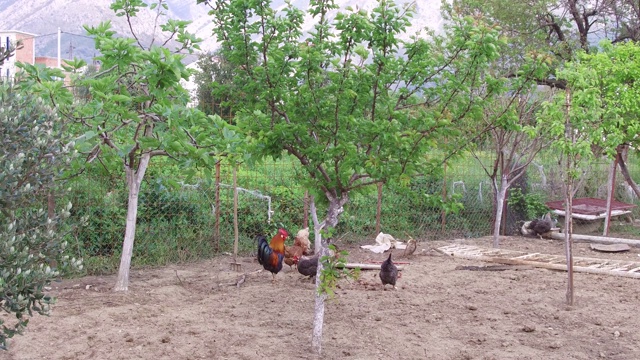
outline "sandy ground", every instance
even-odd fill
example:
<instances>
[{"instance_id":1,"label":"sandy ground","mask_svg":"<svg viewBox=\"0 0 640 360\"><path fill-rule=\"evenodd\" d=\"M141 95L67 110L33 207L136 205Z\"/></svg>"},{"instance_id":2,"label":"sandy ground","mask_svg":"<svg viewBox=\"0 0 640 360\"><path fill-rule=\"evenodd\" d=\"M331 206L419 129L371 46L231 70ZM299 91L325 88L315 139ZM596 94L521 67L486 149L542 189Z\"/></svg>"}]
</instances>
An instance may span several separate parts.
<instances>
[{"instance_id":1,"label":"sandy ground","mask_svg":"<svg viewBox=\"0 0 640 360\"><path fill-rule=\"evenodd\" d=\"M456 269L459 265L489 265L485 263L449 257L430 250L453 242L419 242L418 253L409 259L397 259L409 262L398 281L398 291L383 291L375 271L363 271L360 282L342 282L334 300L327 304L322 357L311 356L310 342L313 314L314 285L286 266L275 285L271 285L271 275L264 272L249 276L239 288L225 284L236 280L238 274L229 270L230 257L221 257L200 263L133 271L129 293L113 293L111 288L115 282L115 276L88 277L68 280L53 285L52 293L59 299L50 317L33 317L25 334L10 340L10 351L0 354L1 359L380 359L640 359L640 317L638 313L640 280L606 275L575 274L576 302L572 308L565 305L566 272L517 267L503 271L472 271ZM502 248L562 255L564 246L559 241L514 237L502 239ZM637 248L622 254L595 253L584 244L575 244L575 256L640 260ZM352 245L350 261L382 260L387 255L373 254ZM248 257L242 259L243 270L248 272L259 269L257 262ZM490 246L490 239L457 240L457 242Z\"/></svg>"}]
</instances>

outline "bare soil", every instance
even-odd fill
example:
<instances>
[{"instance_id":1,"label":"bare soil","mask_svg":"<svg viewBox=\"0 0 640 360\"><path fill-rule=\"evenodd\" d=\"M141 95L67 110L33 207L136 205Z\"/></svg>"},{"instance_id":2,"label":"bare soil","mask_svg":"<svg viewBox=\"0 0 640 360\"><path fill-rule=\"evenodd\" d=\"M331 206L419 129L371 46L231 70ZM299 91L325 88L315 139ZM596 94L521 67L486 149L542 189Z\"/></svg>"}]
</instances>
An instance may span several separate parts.
<instances>
[{"instance_id":1,"label":"bare soil","mask_svg":"<svg viewBox=\"0 0 640 360\"><path fill-rule=\"evenodd\" d=\"M341 282L336 297L327 304L323 342L323 356L311 355L310 342L314 305L314 285L286 266L273 286L270 273L263 272L249 275L240 287L226 285L237 281L238 273L230 271L231 257L224 256L198 263L132 271L129 293L113 293L114 276L86 277L53 284L51 293L59 299L50 317L34 317L25 334L9 341L10 351L0 354L3 359L380 359L640 359L640 317L638 313L640 280L606 275L575 273L575 306L565 306L566 272L517 267L501 271L472 271L455 269L461 265L489 265L481 262L459 259L440 254L432 249L455 242L491 247L489 238L418 243L418 251L409 259L398 258L403 250L395 250L396 260L407 262L398 283L398 290L383 290L375 271L362 271L361 281ZM502 248L563 255L563 245L560 241L511 237L502 239ZM575 256L640 260L637 249L617 254L594 253L584 242L574 246ZM387 254L374 254L351 245L350 261L381 261ZM250 272L261 268L251 257L242 258L242 271Z\"/></svg>"}]
</instances>

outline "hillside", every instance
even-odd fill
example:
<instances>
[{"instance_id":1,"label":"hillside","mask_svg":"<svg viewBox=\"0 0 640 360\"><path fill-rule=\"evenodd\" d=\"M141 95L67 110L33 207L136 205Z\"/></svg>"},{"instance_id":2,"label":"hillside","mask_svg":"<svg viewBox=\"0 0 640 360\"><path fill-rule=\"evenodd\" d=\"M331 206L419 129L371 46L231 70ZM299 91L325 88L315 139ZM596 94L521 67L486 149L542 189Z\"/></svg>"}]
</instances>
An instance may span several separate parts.
<instances>
[{"instance_id":1,"label":"hillside","mask_svg":"<svg viewBox=\"0 0 640 360\"><path fill-rule=\"evenodd\" d=\"M66 58L78 57L88 60L96 56L92 40L84 35L83 25L96 25L103 21L110 20L118 34L129 34L129 28L125 18L117 17L109 7L113 0L0 0L0 30L18 30L36 34L36 56L57 56L57 32L59 27L62 32L61 41L61 57ZM204 40L202 47L204 51L212 50L217 46L211 34L211 18L206 14L210 9L203 5L197 5L195 0L165 0L169 8L166 16L177 19L194 21L188 29ZM440 29L442 21L439 12L440 0L416 0L417 14L414 19L409 34L427 26L433 29ZM133 28L147 41L151 40L156 13L150 10L140 11ZM336 0L342 9L347 6L357 6L364 9L372 9L376 4L376 0ZM303 8L308 6L308 0L292 0L293 5ZM282 8L284 0L276 0L272 2L273 8ZM308 30L313 27L310 21L304 26ZM400 0L403 4L407 0Z\"/></svg>"}]
</instances>

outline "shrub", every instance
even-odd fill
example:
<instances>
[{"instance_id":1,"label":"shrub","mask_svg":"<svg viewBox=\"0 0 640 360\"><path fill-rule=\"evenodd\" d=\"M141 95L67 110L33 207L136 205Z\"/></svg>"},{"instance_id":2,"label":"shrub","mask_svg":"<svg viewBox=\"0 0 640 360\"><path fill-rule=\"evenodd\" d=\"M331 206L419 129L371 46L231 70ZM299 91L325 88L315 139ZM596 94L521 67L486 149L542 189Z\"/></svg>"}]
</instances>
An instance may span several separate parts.
<instances>
[{"instance_id":1,"label":"shrub","mask_svg":"<svg viewBox=\"0 0 640 360\"><path fill-rule=\"evenodd\" d=\"M0 309L15 315L13 322L0 319L0 348L6 349L8 338L21 333L34 313L46 315L54 299L44 293L45 288L53 279L82 267L81 261L67 255L65 250L67 243L63 238L71 227L67 221L72 204L67 204L55 214L55 209L44 210L49 195L63 193L62 183L55 181L63 168L68 165L73 153L72 144L58 137L60 122L51 110L44 106L42 101L30 95L18 92L7 85L0 85Z\"/></svg>"}]
</instances>

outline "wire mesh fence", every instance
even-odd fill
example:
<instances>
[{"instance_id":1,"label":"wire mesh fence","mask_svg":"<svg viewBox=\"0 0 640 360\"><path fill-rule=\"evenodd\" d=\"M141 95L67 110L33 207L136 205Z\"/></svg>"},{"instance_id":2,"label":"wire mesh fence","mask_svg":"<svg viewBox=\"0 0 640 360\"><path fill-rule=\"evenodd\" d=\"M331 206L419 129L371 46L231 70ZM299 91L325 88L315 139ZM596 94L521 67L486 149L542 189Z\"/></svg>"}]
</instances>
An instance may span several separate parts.
<instances>
[{"instance_id":1,"label":"wire mesh fence","mask_svg":"<svg viewBox=\"0 0 640 360\"><path fill-rule=\"evenodd\" d=\"M464 162L458 165L449 165L443 175L415 177L407 187L385 184L352 194L338 225L335 236L343 241L371 243L380 230L403 240L411 237L422 241L491 235L493 225L493 193L489 178L480 167L471 162ZM197 260L232 250L234 235L234 217L232 168L222 165L218 176L187 182L168 183L163 177L151 176L143 183L139 199L137 225L133 259L133 266L156 265ZM240 167L237 175L239 251L246 254L253 251L255 235L275 233L276 227L283 226L293 233L308 225L308 193L297 181L296 163L278 162L260 165L254 168ZM119 261L127 212L127 191L124 180L114 177L77 178L73 183L70 201L74 204L73 215L87 217L89 222L74 233L73 242L78 255L84 257L89 273L114 272ZM563 198L562 178L557 166L533 164L518 186L529 200L542 203ZM576 196L606 198L609 163L598 163L587 169ZM507 235L517 232L525 216L520 204L510 201L507 206L502 232ZM455 196L463 206L458 213L447 213L427 199L427 195L446 198ZM619 175L616 185L616 200L639 204L637 200ZM321 218L325 209L320 202L318 210Z\"/></svg>"}]
</instances>

